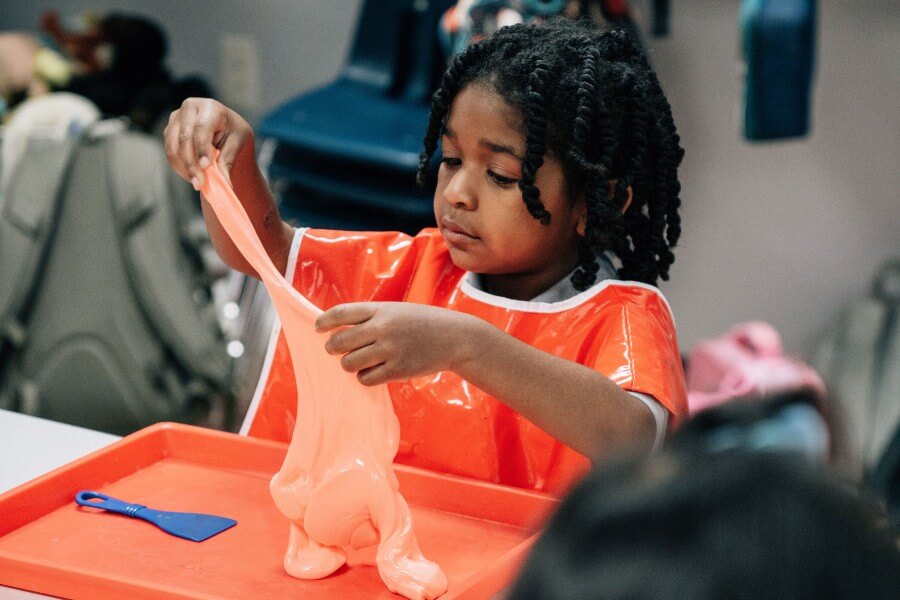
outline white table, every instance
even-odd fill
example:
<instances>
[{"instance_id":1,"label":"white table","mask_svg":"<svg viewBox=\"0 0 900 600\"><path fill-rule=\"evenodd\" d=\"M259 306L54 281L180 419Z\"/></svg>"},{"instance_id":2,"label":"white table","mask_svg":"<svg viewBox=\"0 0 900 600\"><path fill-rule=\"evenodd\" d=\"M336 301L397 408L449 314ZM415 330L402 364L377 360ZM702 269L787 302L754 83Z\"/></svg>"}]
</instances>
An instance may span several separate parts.
<instances>
[{"instance_id":1,"label":"white table","mask_svg":"<svg viewBox=\"0 0 900 600\"><path fill-rule=\"evenodd\" d=\"M21 484L118 440L118 436L33 417L0 409L0 494ZM41 595L10 588L0 585L0 600L29 600L47 597Z\"/></svg>"}]
</instances>

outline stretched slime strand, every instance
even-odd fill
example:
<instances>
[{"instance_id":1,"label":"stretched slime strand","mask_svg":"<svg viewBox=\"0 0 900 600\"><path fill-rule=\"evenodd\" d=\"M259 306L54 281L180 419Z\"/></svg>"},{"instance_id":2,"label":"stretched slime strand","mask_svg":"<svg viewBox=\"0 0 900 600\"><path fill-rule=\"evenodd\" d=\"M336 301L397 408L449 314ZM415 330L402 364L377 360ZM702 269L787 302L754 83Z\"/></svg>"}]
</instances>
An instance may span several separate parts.
<instances>
[{"instance_id":1,"label":"stretched slime strand","mask_svg":"<svg viewBox=\"0 0 900 600\"><path fill-rule=\"evenodd\" d=\"M283 466L270 482L270 492L277 507L290 521L289 542L284 561L285 572L300 579L316 579L328 576L347 562L346 549L377 545L376 566L387 588L412 600L431 600L447 590L447 578L438 566L424 557L418 546L409 507L399 491L399 485L391 466L399 446L399 424L385 385L366 387L341 368L339 360L324 350L326 334L316 333L312 324L322 311L303 296L281 275L268 256L245 211L213 160L205 171L206 179L200 190L235 245L260 276L271 297L280 320L294 368L298 394L297 421Z\"/></svg>"}]
</instances>

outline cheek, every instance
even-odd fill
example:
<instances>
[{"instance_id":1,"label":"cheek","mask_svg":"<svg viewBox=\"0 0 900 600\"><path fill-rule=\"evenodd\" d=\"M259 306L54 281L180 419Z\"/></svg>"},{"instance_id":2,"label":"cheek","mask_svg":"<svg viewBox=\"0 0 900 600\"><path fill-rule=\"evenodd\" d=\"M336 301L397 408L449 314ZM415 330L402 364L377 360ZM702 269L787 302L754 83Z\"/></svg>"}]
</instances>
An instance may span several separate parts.
<instances>
[{"instance_id":1,"label":"cheek","mask_svg":"<svg viewBox=\"0 0 900 600\"><path fill-rule=\"evenodd\" d=\"M443 204L443 189L440 183L436 186L433 197L433 210L435 218L439 225L441 214L441 208Z\"/></svg>"},{"instance_id":2,"label":"cheek","mask_svg":"<svg viewBox=\"0 0 900 600\"><path fill-rule=\"evenodd\" d=\"M498 251L513 253L519 253L523 247L530 246L530 241L546 235L542 224L531 216L521 198L521 194L512 194L508 197L504 198L497 202L496 209L489 215L485 215L489 220L491 225L488 229L488 234L498 246Z\"/></svg>"},{"instance_id":3,"label":"cheek","mask_svg":"<svg viewBox=\"0 0 900 600\"><path fill-rule=\"evenodd\" d=\"M433 198L433 202L435 210L444 203L444 192L449 180L443 169L440 169L437 176L436 185Z\"/></svg>"}]
</instances>

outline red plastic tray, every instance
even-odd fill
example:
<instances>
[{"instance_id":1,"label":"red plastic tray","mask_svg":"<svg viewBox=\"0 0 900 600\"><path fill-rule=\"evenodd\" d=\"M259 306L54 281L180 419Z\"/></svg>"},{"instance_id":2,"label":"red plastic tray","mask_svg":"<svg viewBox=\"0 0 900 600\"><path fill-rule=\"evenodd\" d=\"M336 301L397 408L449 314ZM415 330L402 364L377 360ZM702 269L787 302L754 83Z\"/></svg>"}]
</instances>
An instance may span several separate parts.
<instances>
[{"instance_id":1,"label":"red plastic tray","mask_svg":"<svg viewBox=\"0 0 900 600\"><path fill-rule=\"evenodd\" d=\"M369 552L351 555L348 567L321 581L301 581L283 572L282 561L288 538L288 521L276 509L269 495L268 481L281 465L287 446L283 444L184 425L161 423L147 428L0 496L0 584L67 598L127 597L131 600L150 598L274 598L397 599L381 582ZM508 584L529 547L539 524L558 503L550 496L397 465L396 470L402 492L412 508L418 541L426 556L441 565L450 581L446 599L488 599ZM85 488L160 509L215 514L237 519L238 525L204 542L196 543L171 536L142 521L75 506L74 495Z\"/></svg>"}]
</instances>

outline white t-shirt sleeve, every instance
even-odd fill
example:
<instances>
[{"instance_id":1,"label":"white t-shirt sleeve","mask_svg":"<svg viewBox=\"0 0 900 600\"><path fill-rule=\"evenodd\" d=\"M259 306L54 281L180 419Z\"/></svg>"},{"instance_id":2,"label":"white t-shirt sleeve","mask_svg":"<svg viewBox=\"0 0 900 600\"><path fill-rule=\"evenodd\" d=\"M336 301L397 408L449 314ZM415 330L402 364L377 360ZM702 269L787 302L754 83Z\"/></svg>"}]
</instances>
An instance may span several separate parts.
<instances>
[{"instance_id":1,"label":"white t-shirt sleeve","mask_svg":"<svg viewBox=\"0 0 900 600\"><path fill-rule=\"evenodd\" d=\"M628 392L643 402L651 412L654 418L656 425L656 433L651 452L655 452L661 447L664 440L667 429L668 421L668 411L656 399L649 395L637 392Z\"/></svg>"}]
</instances>

